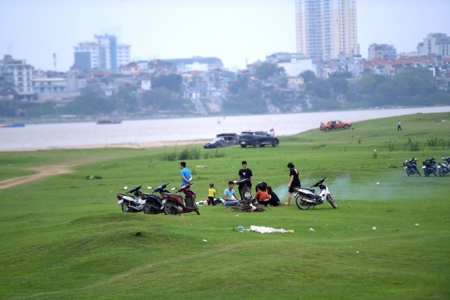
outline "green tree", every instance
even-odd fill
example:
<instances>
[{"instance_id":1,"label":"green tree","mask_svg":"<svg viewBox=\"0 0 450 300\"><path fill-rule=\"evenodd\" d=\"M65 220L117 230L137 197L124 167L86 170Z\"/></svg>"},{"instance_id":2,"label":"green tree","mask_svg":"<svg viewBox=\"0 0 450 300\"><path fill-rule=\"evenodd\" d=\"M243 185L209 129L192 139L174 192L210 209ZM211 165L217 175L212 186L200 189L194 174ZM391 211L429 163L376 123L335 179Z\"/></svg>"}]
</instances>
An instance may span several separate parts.
<instances>
[{"instance_id":1,"label":"green tree","mask_svg":"<svg viewBox=\"0 0 450 300\"><path fill-rule=\"evenodd\" d=\"M155 88L145 93L142 98L142 104L145 106L150 107L156 110L181 110L183 106L183 102L188 100L180 98L177 93L175 93L163 87L158 87L160 88Z\"/></svg>"},{"instance_id":2,"label":"green tree","mask_svg":"<svg viewBox=\"0 0 450 300\"><path fill-rule=\"evenodd\" d=\"M64 107L59 108L58 110L60 113L75 114L88 115L107 114L111 114L115 109L114 100L105 97L99 96L98 92L92 89L84 89L79 97L78 97L71 103Z\"/></svg>"},{"instance_id":3,"label":"green tree","mask_svg":"<svg viewBox=\"0 0 450 300\"><path fill-rule=\"evenodd\" d=\"M302 76L305 83L305 84L308 83L315 81L317 79L315 74L314 72L310 70L307 70L300 73L300 76Z\"/></svg>"},{"instance_id":4,"label":"green tree","mask_svg":"<svg viewBox=\"0 0 450 300\"><path fill-rule=\"evenodd\" d=\"M371 73L364 73L361 78L360 83L361 92L364 94L369 94L374 92L378 86L379 85L387 80L384 76Z\"/></svg>"},{"instance_id":5,"label":"green tree","mask_svg":"<svg viewBox=\"0 0 450 300\"><path fill-rule=\"evenodd\" d=\"M230 82L228 86L228 89L231 94L237 94L248 89L248 83L249 79L248 76L246 76L238 74L235 80Z\"/></svg>"},{"instance_id":6,"label":"green tree","mask_svg":"<svg viewBox=\"0 0 450 300\"><path fill-rule=\"evenodd\" d=\"M123 87L125 88L121 88L114 98L115 100L115 106L116 110L125 113L135 112L139 110L139 105L135 90L133 88L127 87Z\"/></svg>"},{"instance_id":7,"label":"green tree","mask_svg":"<svg viewBox=\"0 0 450 300\"><path fill-rule=\"evenodd\" d=\"M265 100L261 96L261 92L258 90L247 90L242 92L235 96L231 96L223 103L222 107L222 111L226 113L236 114L247 114L249 113L254 114L258 114L267 113L267 106Z\"/></svg>"},{"instance_id":8,"label":"green tree","mask_svg":"<svg viewBox=\"0 0 450 300\"><path fill-rule=\"evenodd\" d=\"M267 62L263 62L255 68L255 74L257 78L261 80L265 80L269 77L273 75L282 73L284 72L284 68L276 66L278 65Z\"/></svg>"},{"instance_id":9,"label":"green tree","mask_svg":"<svg viewBox=\"0 0 450 300\"><path fill-rule=\"evenodd\" d=\"M171 74L167 75L163 75L156 77L152 77L151 81L152 83L152 87L154 88L158 88L163 87L167 89L168 90L179 93L181 91L182 83L182 78L180 75L174 74Z\"/></svg>"}]
</instances>

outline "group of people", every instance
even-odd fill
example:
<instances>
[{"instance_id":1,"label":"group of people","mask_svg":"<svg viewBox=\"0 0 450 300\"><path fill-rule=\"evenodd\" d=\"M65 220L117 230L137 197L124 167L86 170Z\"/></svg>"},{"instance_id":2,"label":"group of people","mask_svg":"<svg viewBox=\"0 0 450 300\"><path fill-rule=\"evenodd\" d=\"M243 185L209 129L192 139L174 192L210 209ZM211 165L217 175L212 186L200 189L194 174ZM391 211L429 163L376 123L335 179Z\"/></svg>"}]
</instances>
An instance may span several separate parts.
<instances>
[{"instance_id":1,"label":"group of people","mask_svg":"<svg viewBox=\"0 0 450 300\"><path fill-rule=\"evenodd\" d=\"M247 167L247 162L242 160L242 167L238 173L238 178L239 186L238 184L239 198L234 190L235 181L229 181L228 186L224 191L223 197L224 205L229 206L241 205L241 199L243 199L242 190L246 185L251 190L253 178L252 170ZM265 184L259 184L257 187L257 192L253 198L263 205L277 206L282 205L282 203L279 198L273 190L272 187ZM288 200L286 204L288 206L290 205L294 191L294 188L300 188L301 186L299 173L292 162L289 162L286 167L290 170L289 178L290 177L288 188ZM182 181L182 185L186 185L192 180L192 176L190 170L186 168L186 162L180 162L180 173ZM208 205L216 205L215 200L217 192L213 183L210 182L208 192ZM248 179L245 181L242 179Z\"/></svg>"}]
</instances>

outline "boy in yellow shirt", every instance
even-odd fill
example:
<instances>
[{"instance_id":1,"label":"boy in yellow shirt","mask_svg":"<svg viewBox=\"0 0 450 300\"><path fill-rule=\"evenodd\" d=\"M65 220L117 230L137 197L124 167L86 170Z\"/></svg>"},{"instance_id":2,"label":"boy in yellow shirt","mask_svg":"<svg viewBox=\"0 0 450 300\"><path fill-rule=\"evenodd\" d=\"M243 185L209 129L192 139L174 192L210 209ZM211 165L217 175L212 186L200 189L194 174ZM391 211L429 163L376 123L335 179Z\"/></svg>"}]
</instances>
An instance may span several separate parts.
<instances>
[{"instance_id":1,"label":"boy in yellow shirt","mask_svg":"<svg viewBox=\"0 0 450 300\"><path fill-rule=\"evenodd\" d=\"M214 184L212 183L209 184L208 197L208 205L212 205L215 206L214 200L216 192L216 189L214 188Z\"/></svg>"}]
</instances>

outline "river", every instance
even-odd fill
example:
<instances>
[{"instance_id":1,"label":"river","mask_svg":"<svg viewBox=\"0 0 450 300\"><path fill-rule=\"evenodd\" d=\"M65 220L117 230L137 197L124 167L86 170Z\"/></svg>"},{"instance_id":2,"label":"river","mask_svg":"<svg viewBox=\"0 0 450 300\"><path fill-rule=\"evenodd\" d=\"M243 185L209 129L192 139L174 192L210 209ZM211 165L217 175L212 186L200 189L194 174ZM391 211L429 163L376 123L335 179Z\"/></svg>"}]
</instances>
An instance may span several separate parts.
<instances>
[{"instance_id":1,"label":"river","mask_svg":"<svg viewBox=\"0 0 450 300\"><path fill-rule=\"evenodd\" d=\"M273 128L278 136L295 134L319 127L320 123L338 119L351 122L388 117L420 113L449 112L450 106L444 107L432 107L397 109L365 110L286 114L234 116L168 119L156 119L124 121L120 124L98 125L94 122L84 123L60 123L27 125L23 127L11 128L0 128L0 151L11 151L41 149L75 148L86 147L105 147L119 145L145 144L151 146L163 142L177 142L212 139L219 133L239 133L246 130L268 130ZM392 126L396 129L396 121Z\"/></svg>"}]
</instances>

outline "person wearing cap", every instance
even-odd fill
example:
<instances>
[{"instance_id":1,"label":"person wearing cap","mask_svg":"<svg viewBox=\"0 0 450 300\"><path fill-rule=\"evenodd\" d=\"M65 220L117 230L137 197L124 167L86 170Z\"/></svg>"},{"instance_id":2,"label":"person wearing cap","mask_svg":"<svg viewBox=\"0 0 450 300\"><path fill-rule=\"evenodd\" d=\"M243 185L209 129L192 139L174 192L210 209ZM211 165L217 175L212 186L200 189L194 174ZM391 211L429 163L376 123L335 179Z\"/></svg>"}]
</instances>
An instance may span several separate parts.
<instances>
[{"instance_id":1,"label":"person wearing cap","mask_svg":"<svg viewBox=\"0 0 450 300\"><path fill-rule=\"evenodd\" d=\"M234 184L233 180L228 182L229 186L224 191L224 196L223 198L225 201L224 205L227 206L234 206L242 204L236 196L234 189Z\"/></svg>"}]
</instances>

